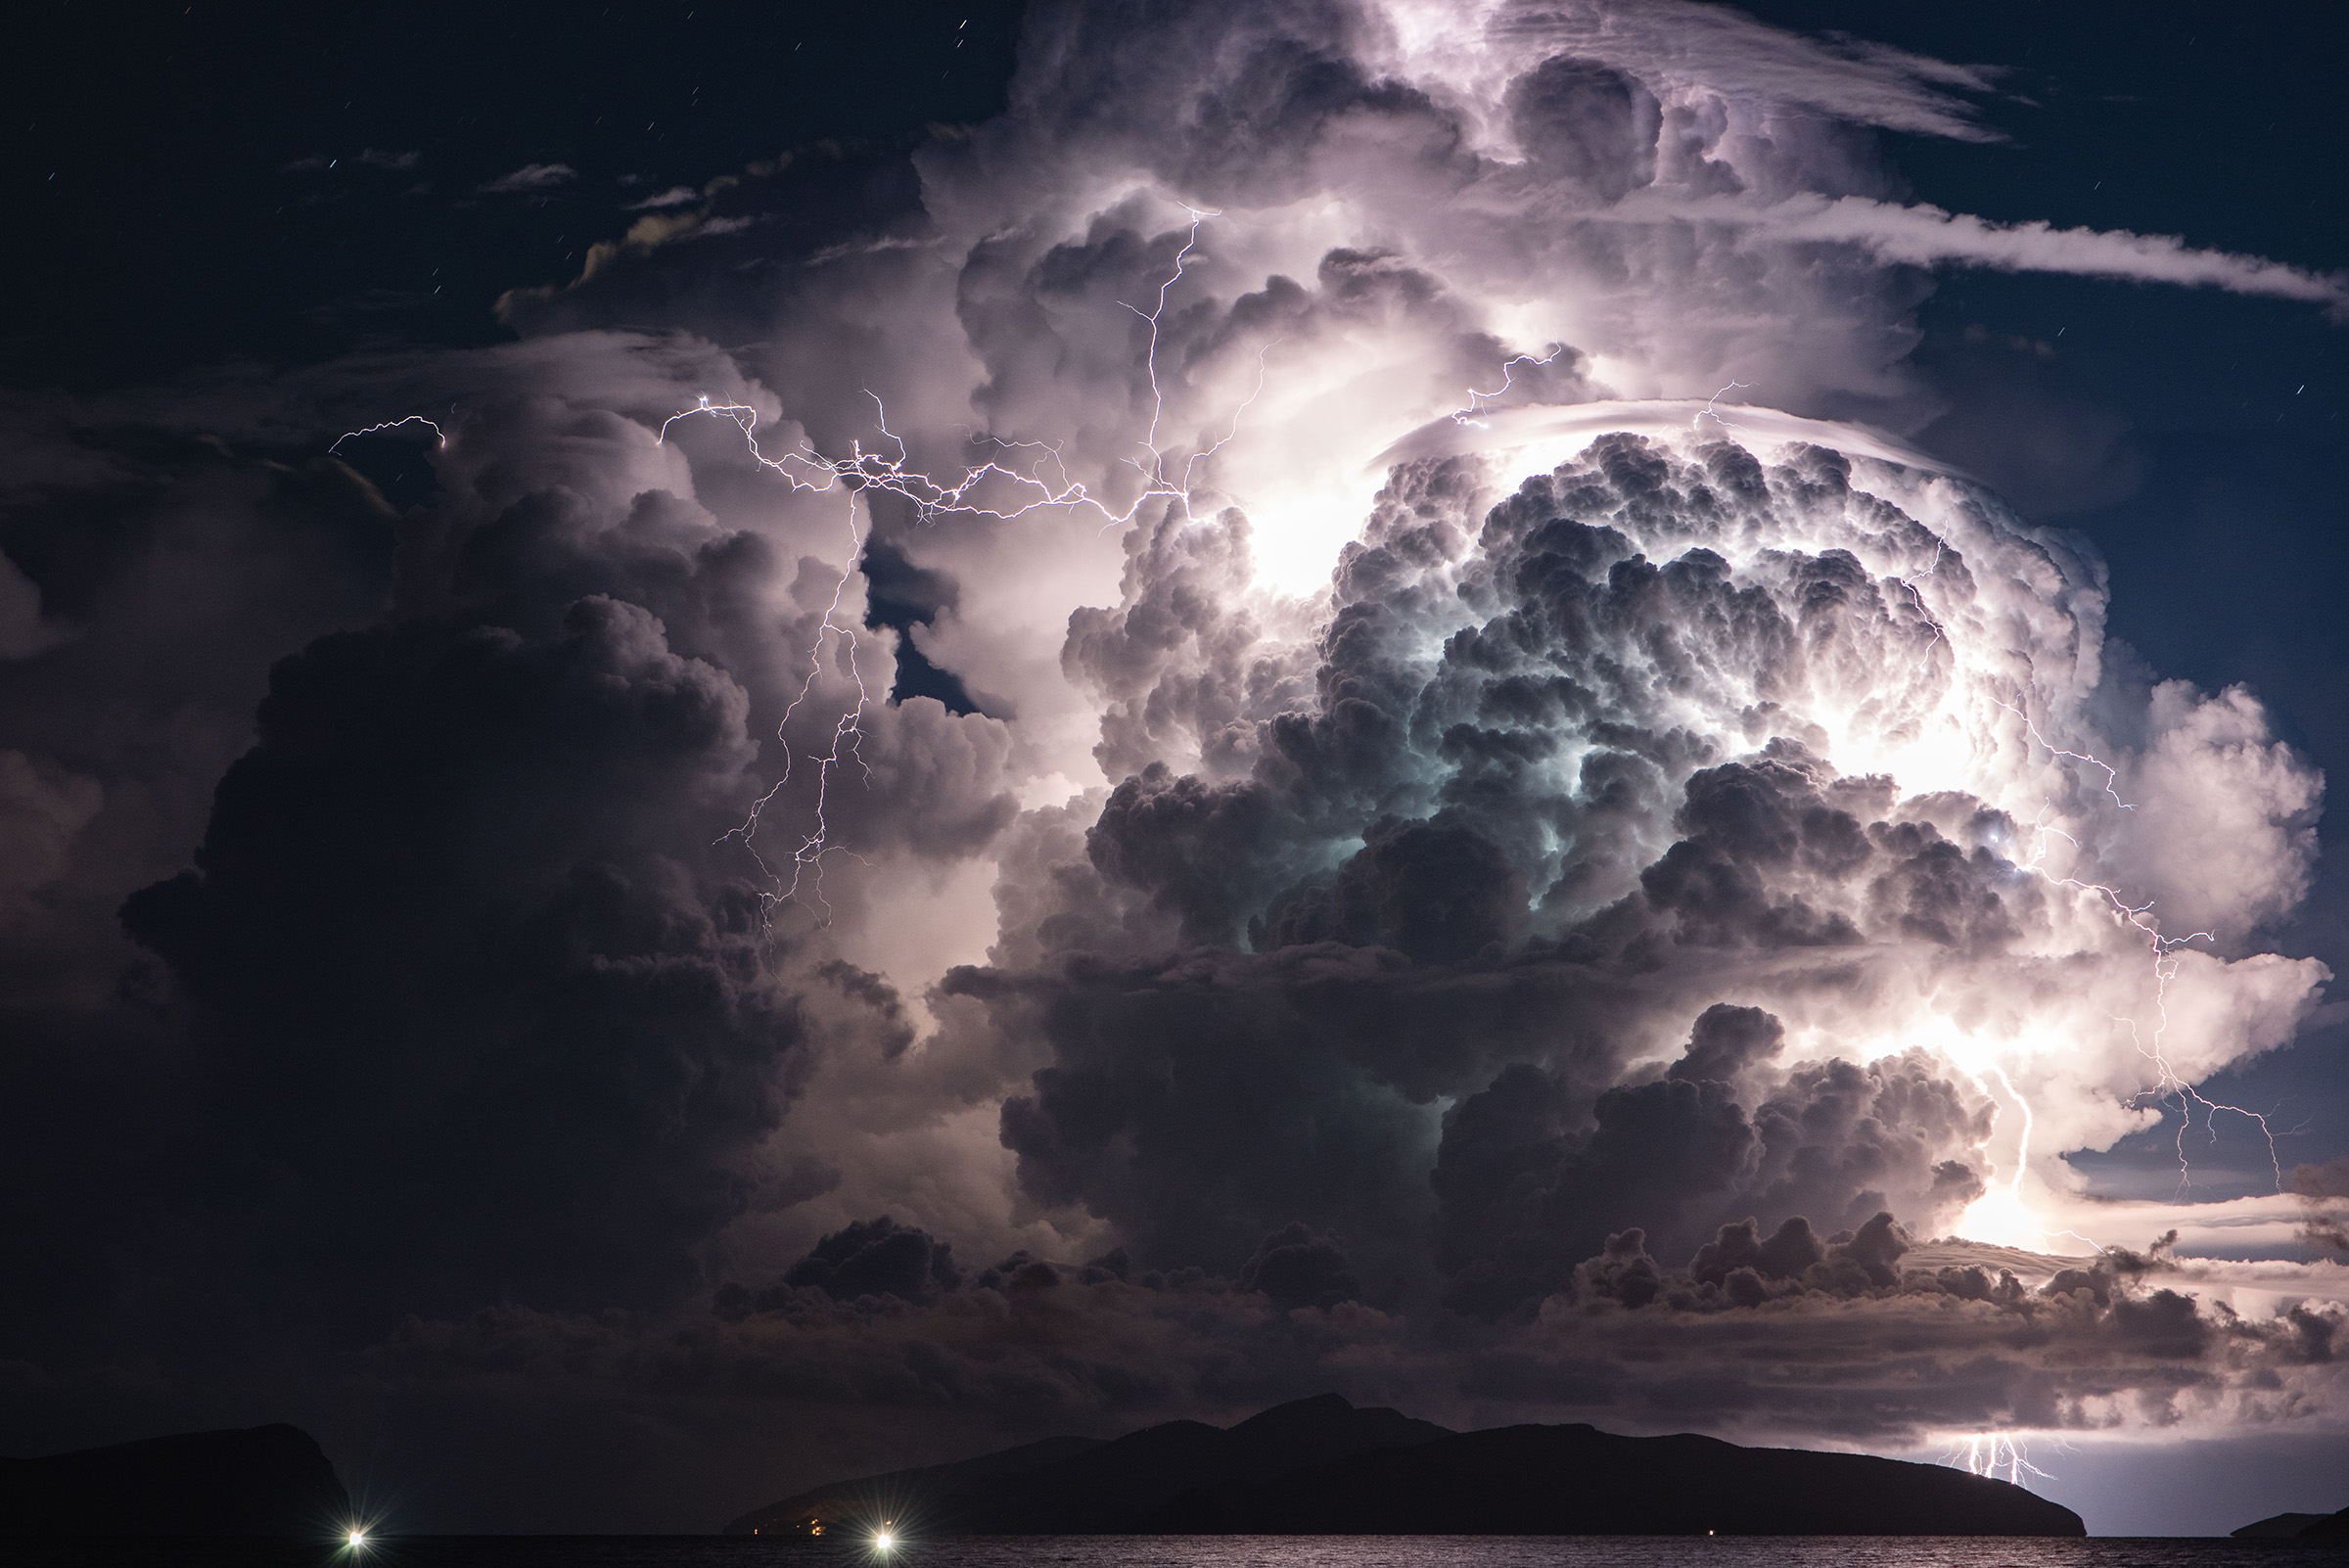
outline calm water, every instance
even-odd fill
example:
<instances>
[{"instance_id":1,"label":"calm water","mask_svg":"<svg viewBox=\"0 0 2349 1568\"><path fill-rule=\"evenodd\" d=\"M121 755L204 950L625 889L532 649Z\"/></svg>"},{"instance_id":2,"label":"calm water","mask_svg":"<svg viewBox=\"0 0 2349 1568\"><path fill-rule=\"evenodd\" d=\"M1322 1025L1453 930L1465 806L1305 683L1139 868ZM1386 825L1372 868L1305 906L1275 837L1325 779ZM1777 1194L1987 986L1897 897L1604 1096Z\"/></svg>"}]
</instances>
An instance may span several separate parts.
<instances>
[{"instance_id":1,"label":"calm water","mask_svg":"<svg viewBox=\"0 0 2349 1568\"><path fill-rule=\"evenodd\" d=\"M953 1539L907 1545L889 1555L887 1568L2196 1568L2263 1564L2291 1568L2349 1562L2349 1550L2274 1542L2235 1542L2228 1539L1497 1537L1000 1537ZM878 1568L882 1560L855 1544L719 1538L409 1537L386 1539L359 1554L278 1543L196 1542L0 1542L0 1556L13 1568Z\"/></svg>"}]
</instances>

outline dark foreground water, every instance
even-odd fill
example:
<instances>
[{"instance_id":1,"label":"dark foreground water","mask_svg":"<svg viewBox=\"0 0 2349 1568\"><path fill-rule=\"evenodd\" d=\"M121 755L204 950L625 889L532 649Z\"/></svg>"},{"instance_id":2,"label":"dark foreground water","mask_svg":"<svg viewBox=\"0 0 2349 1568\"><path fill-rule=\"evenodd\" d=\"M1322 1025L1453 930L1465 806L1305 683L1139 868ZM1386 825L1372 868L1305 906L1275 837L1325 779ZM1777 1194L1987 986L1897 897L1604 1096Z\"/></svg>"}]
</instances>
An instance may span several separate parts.
<instances>
[{"instance_id":1,"label":"dark foreground water","mask_svg":"<svg viewBox=\"0 0 2349 1568\"><path fill-rule=\"evenodd\" d=\"M2223 1568L2349 1563L2349 1548L2217 1538L1946 1538L1433 1537L990 1537L907 1543L884 1557L856 1543L701 1537L407 1537L382 1539L360 1551L293 1544L192 1540L0 1542L0 1561L12 1568Z\"/></svg>"}]
</instances>

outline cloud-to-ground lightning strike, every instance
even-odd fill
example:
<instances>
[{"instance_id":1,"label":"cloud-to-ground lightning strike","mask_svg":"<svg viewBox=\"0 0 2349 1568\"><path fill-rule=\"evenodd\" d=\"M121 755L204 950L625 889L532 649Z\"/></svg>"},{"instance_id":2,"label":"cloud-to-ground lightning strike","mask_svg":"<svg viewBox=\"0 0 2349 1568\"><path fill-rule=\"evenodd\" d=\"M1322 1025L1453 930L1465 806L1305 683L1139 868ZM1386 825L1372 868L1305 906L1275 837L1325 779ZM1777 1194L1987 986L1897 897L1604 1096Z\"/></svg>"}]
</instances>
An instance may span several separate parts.
<instances>
[{"instance_id":1,"label":"cloud-to-ground lightning strike","mask_svg":"<svg viewBox=\"0 0 2349 1568\"><path fill-rule=\"evenodd\" d=\"M2023 1485L2025 1472L2038 1479L2052 1480L2054 1475L2030 1462L2023 1440L2006 1435L1985 1433L1966 1438L1961 1445L1944 1454L1943 1462L1976 1475L2005 1480L2012 1484Z\"/></svg>"},{"instance_id":2,"label":"cloud-to-ground lightning strike","mask_svg":"<svg viewBox=\"0 0 2349 1568\"><path fill-rule=\"evenodd\" d=\"M2174 1071L2160 1044L2168 1025L2167 992L2179 970L2178 949L2189 943L2216 941L2210 931L2165 936L2150 903L2133 904L2109 884L2054 874L2044 866L2048 836L2060 837L2079 851L2079 840L2045 822L2046 808L2032 825L2034 848L2021 867L2054 886L2093 896L2142 937L2151 959L2155 1020L2150 1049L2139 1036L2136 1019L2116 1016L2114 1021L2127 1027L2140 1053L2154 1065L2155 1085L2139 1096L2160 1101L2177 1095L2182 1117L2177 1143L2182 1196L2191 1188L2190 1164L2184 1143L2197 1102L2205 1108L2205 1124L2215 1140L2215 1112L2228 1110L2254 1121L2267 1140L2278 1190L2281 1191L2280 1164L2266 1117L2244 1108L2211 1101ZM2052 1474L2032 1463L2024 1439L2005 1433L1985 1432L1970 1435L1943 1456L1943 1461L1972 1473L2027 1486L2026 1478L2053 1480ZM2117 810L2135 811L2135 805L2119 794L2117 768L2095 755L2054 745L2039 730L2018 691L2014 701L1995 703L2019 720L2028 742L2051 754L2095 768L2102 774L2104 792ZM2008 1200L2018 1212L2029 1213L2020 1189L2027 1173L2034 1119L2032 1105L2002 1066L1992 1062L1987 1069L2018 1111L2021 1121L2011 1176L2006 1182ZM1937 574L1948 545L1937 537L1933 562L1923 571L1898 580L1939 643L1946 640L1946 629L1929 609L1919 583ZM2110 1249L2074 1229L2040 1229L2046 1238L2071 1237L2103 1254ZM1982 1074L1974 1071L1975 1083L1987 1092Z\"/></svg>"}]
</instances>

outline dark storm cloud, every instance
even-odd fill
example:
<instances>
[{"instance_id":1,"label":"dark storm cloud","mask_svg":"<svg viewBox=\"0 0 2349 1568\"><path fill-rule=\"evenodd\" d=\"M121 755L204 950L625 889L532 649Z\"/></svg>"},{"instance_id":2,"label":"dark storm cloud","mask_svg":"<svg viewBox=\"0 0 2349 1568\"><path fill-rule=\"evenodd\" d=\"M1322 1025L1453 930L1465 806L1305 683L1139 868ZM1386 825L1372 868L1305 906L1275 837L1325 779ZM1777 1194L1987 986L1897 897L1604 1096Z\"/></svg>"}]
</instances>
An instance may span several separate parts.
<instances>
[{"instance_id":1,"label":"dark storm cloud","mask_svg":"<svg viewBox=\"0 0 2349 1568\"><path fill-rule=\"evenodd\" d=\"M386 591L392 515L377 491L336 463L295 467L235 456L221 442L124 426L88 428L26 399L9 409L10 468L0 490L0 595L13 615L0 664L0 701L6 704L7 809L23 816L0 878L0 923L7 923L16 997L89 1000L110 958L75 949L108 942L113 904L133 887L174 867L200 828L211 783L246 742L270 663L290 646L369 612Z\"/></svg>"},{"instance_id":2,"label":"dark storm cloud","mask_svg":"<svg viewBox=\"0 0 2349 1568\"><path fill-rule=\"evenodd\" d=\"M1683 1267L1653 1256L1639 1230L1615 1233L1535 1311L1494 1323L1437 1313L1391 1314L1356 1301L1339 1243L1294 1224L1265 1238L1242 1275L1138 1269L1118 1257L1080 1267L1016 1255L952 1284L909 1268L856 1294L807 1284L721 1290L714 1312L657 1322L503 1309L459 1320L412 1320L369 1356L374 1376L427 1381L462 1406L525 1379L549 1402L592 1414L613 1399L687 1402L743 1428L790 1411L786 1431L824 1433L822 1448L786 1442L776 1461L808 1479L891 1462L893 1423L912 1419L957 1453L1065 1430L1114 1433L1177 1412L1228 1420L1296 1394L1335 1388L1359 1402L1390 1399L1460 1426L1590 1417L1618 1430L1674 1431L1694 1420L1733 1433L1908 1445L1948 1433L2028 1428L2093 1434L2124 1421L2183 1422L2219 1412L2249 1426L2288 1420L2328 1396L2340 1309L2317 1306L2254 1321L2169 1289L2160 1259L2121 1253L2093 1266L2021 1279L1991 1249L1914 1245L1888 1214L1829 1241L1795 1222L1760 1239L1750 1222L1726 1226ZM897 1236L913 1263L920 1233L873 1221L827 1238L790 1273Z\"/></svg>"},{"instance_id":3,"label":"dark storm cloud","mask_svg":"<svg viewBox=\"0 0 2349 1568\"><path fill-rule=\"evenodd\" d=\"M1615 435L1528 479L1472 449L1394 469L1320 599L1267 592L1261 575L1314 525L1247 488L1328 484L1420 421L1745 379L1810 413L1917 409L1900 363L1921 281L1874 258L2065 258L2322 295L2322 279L2121 237L2016 230L1907 208L1865 126L1972 137L1977 72L1788 37L1710 7L1510 14L1510 50L1415 67L1390 16L1313 0L1283 6L1043 7L1005 121L892 146L819 145L653 197L562 286L515 289L498 308L523 341L472 354L374 354L279 379L231 370L105 421L43 404L34 482L0 494L0 692L38 695L0 745L0 904L10 1011L44 1053L11 1076L11 1119L120 1130L0 1138L20 1209L65 1175L142 1222L84 1244L48 1311L95 1322L81 1366L193 1321L362 1352L354 1401L406 1399L486 1449L512 1420L609 1434L690 1427L830 1470L1170 1414L1237 1413L1324 1387L1457 1421L1560 1416L1906 1442L1942 1430L2287 1418L2324 1403L2339 1314L2201 1307L2117 1257L2027 1281L1936 1234L1987 1189L1992 1078L1908 1041L1918 1018L1996 1033L2050 996L2103 1026L2113 921L2049 890L2032 823L1961 790L1921 795L1853 758L1916 739L1959 681L2124 709L2153 784L2141 821L2229 806L2234 865L2159 864L2164 900L2214 899L2230 943L2297 897L2315 788L2249 701L2099 688L2100 568L1965 486L1800 446ZM1082 476L1102 517L956 515L793 486L719 417L664 422L700 398L757 412L759 452ZM413 408L440 422L428 497L399 511L342 463L254 460ZM2177 1037L2220 1041L2206 1070L2287 1032L2312 976L2278 965ZM2068 837L2082 787L2005 729L1961 735ZM2109 1142L2136 1066L2116 1044L2050 1095ZM1227 462L1140 506L1092 577L1083 553L1146 484L1230 437ZM63 1404L98 1373L5 1369ZM550 162L484 187L525 197L575 177ZM1578 345L1513 339L1570 318Z\"/></svg>"},{"instance_id":4,"label":"dark storm cloud","mask_svg":"<svg viewBox=\"0 0 2349 1568\"><path fill-rule=\"evenodd\" d=\"M0 664L0 1208L23 1274L41 1285L9 1292L1 1312L10 1341L41 1360L117 1358L133 1325L169 1319L161 1304L186 1282L218 1275L174 1210L187 1182L188 1081L164 976L121 932L115 913L124 896L185 864L222 771L248 745L272 660L335 626L364 620L387 592L392 513L374 489L338 463L276 463L208 439L44 397L11 396L0 414L0 552L29 590Z\"/></svg>"},{"instance_id":5,"label":"dark storm cloud","mask_svg":"<svg viewBox=\"0 0 2349 1568\"><path fill-rule=\"evenodd\" d=\"M1497 958L1515 947L1526 933L1527 915L1524 879L1495 845L1468 828L1441 821L1405 822L1384 817L1364 831L1365 848L1345 862L1330 885L1301 890L1267 922L1251 922L1254 945L1266 948L1332 941L1359 946L1387 946L1421 962L1455 962L1487 954Z\"/></svg>"},{"instance_id":6,"label":"dark storm cloud","mask_svg":"<svg viewBox=\"0 0 2349 1568\"><path fill-rule=\"evenodd\" d=\"M459 614L546 635L581 597L603 593L643 607L659 619L672 647L727 672L762 721L745 727L767 731L805 687L808 695L787 739L761 744L742 782L786 773L784 751L819 752L854 680L836 642L816 651L852 543L833 527L814 535L834 559L790 552L791 534L750 507L720 485L699 498L681 463L651 444L638 405L619 411L582 392L571 396L518 394L472 403L440 464L456 494L413 520L403 533L398 608L415 614ZM1006 749L999 725L950 716L937 701L920 700L880 708L865 722L857 790L839 792L831 807L847 835L863 850L898 849L952 860L993 838L1013 812L1000 776ZM656 344L601 337L554 341L542 360L507 370L516 380L593 384L608 353L650 385L625 390L657 409L690 403L677 383L712 367L661 358ZM775 816L811 809L814 774L804 767L778 799ZM870 648L861 655L877 698L890 690L884 667ZM737 526L714 516L711 506L751 514Z\"/></svg>"},{"instance_id":7,"label":"dark storm cloud","mask_svg":"<svg viewBox=\"0 0 2349 1568\"><path fill-rule=\"evenodd\" d=\"M1519 143L1545 180L1582 190L1600 203L1615 200L1653 178L1661 106L1639 83L1593 61L1555 55L1510 83L1507 106Z\"/></svg>"},{"instance_id":8,"label":"dark storm cloud","mask_svg":"<svg viewBox=\"0 0 2349 1568\"><path fill-rule=\"evenodd\" d=\"M259 742L223 778L195 871L136 894L122 911L131 934L163 956L194 1002L215 1124L269 1245L329 1266L370 1312L489 1293L573 1302L656 1298L691 1274L693 1243L739 1211L746 1195L726 1160L780 1119L800 1039L791 1002L760 975L759 890L698 869L749 758L742 692L717 669L670 652L659 622L640 607L589 596L543 641L501 627L421 623L329 638L280 665L260 713ZM672 825L700 800L708 827L688 837Z\"/></svg>"},{"instance_id":9,"label":"dark storm cloud","mask_svg":"<svg viewBox=\"0 0 2349 1568\"><path fill-rule=\"evenodd\" d=\"M1294 1222L1266 1237L1239 1269L1238 1283L1244 1288L1263 1292L1278 1311L1308 1306L1327 1309L1357 1297L1361 1289L1351 1270L1350 1260L1341 1238L1317 1234L1302 1222Z\"/></svg>"},{"instance_id":10,"label":"dark storm cloud","mask_svg":"<svg viewBox=\"0 0 2349 1568\"><path fill-rule=\"evenodd\" d=\"M2297 1166L2291 1174L2291 1190L2301 1198L2307 1215L2302 1237L2310 1244L2349 1255L2349 1204L2342 1200L2349 1200L2349 1155L2319 1164Z\"/></svg>"},{"instance_id":11,"label":"dark storm cloud","mask_svg":"<svg viewBox=\"0 0 2349 1568\"><path fill-rule=\"evenodd\" d=\"M1650 1222L1643 1233L1684 1243L1722 1214L1749 1207L1790 1226L1815 1214L1834 1227L1862 1226L1889 1188L1924 1196L1930 1213L1952 1214L1985 1190L1980 1173L1951 1152L1980 1160L1990 1116L1920 1052L1860 1066L1841 1060L1796 1070L1749 1115L1728 1084L1690 1069L1721 1007L1702 1018L1690 1051L1664 1081L1605 1090L1589 1108L1595 1128L1577 1134L1570 1102L1540 1070L1520 1063L1449 1113L1433 1177L1444 1208L1443 1261L1453 1275L1449 1298L1466 1311L1498 1312L1556 1289L1609 1227L1595 1217L1636 1213Z\"/></svg>"},{"instance_id":12,"label":"dark storm cloud","mask_svg":"<svg viewBox=\"0 0 2349 1568\"><path fill-rule=\"evenodd\" d=\"M1813 659L1848 640L1912 657L1920 680L1934 679L1937 636L1893 585L1871 578L1846 550L1777 556L1771 580L1739 580L1703 541L1802 504L1810 481L1786 470L1775 493L1741 450L1715 448L1715 472L1669 477L1665 460L1635 441L1603 446L1570 475L1536 480L1494 511L1478 542L1441 472L1400 476L1365 545L1350 547L1339 573L1339 606L1323 639L1313 707L1282 715L1302 682L1247 688L1211 763L1251 768L1246 782L1128 779L1104 814L1099 853L1112 876L1144 887L1197 938L1225 935L1240 916L1201 899L1255 899L1250 877L1283 880L1298 840L1358 837L1382 810L1435 808L1506 851L1532 855L1533 890L1547 907L1594 912L1639 873L1647 915L1700 944L1832 945L1857 940L1856 914L1813 908L1806 882L1867 885L1882 917L1941 920L1933 939L1968 949L2000 941L2008 901L2035 898L1985 856L1946 841L1933 824L1869 821L1891 806L1887 780L1834 778L1793 737L1774 737L1753 761L1720 761L1720 739L1658 719L1680 691L1724 701L1742 685L1749 727L1769 725L1771 691L1807 678ZM1085 616L1072 631L1087 670L1116 670L1126 650L1166 640L1137 608L1121 619ZM1830 463L1820 500L1898 542L1930 540L1911 521L1847 491ZM1580 518L1612 514L1673 522L1678 557L1651 563L1619 529ZM1195 888L1140 841L1212 846L1224 889ZM1128 601L1140 607L1196 570L1190 557L1149 557ZM1681 842L1653 864L1628 863L1624 829L1656 828L1677 815ZM1182 660L1128 703L1155 713L1179 707L1194 665ZM1453 638L1432 671L1405 648L1446 632ZM1556 776L1569 735L1589 736L1572 780ZM1404 853L1390 844L1360 862L1358 878ZM1690 778L1690 761L1721 763Z\"/></svg>"},{"instance_id":13,"label":"dark storm cloud","mask_svg":"<svg viewBox=\"0 0 2349 1568\"><path fill-rule=\"evenodd\" d=\"M1668 1070L1667 1079L1685 1079L1696 1082L1735 1083L1749 1065L1770 1060L1781 1050L1784 1033L1777 1019L1761 1009L1717 1002L1698 1017L1692 1029L1686 1052Z\"/></svg>"},{"instance_id":14,"label":"dark storm cloud","mask_svg":"<svg viewBox=\"0 0 2349 1568\"><path fill-rule=\"evenodd\" d=\"M403 1305L494 1296L544 1303L659 1302L697 1279L701 1246L760 1195L749 1156L778 1126L806 1076L812 1041L770 913L775 887L730 830L766 786L752 710L779 713L795 685L774 619L809 637L831 591L817 567L781 560L765 535L719 528L702 506L659 483L643 429L606 410L540 394L473 404L441 460L445 496L402 520L392 617L377 628L326 638L280 665L259 714L259 742L223 779L192 872L132 897L123 917L191 997L219 1163L243 1223L299 1253L381 1320ZM836 810L866 847L954 855L998 830L1010 807L987 789L989 742L973 750L934 703L877 715L867 743L865 785ZM823 976L875 1016L898 1051L908 1037L892 988L837 962ZM803 1158L774 1173L772 1202L822 1191L839 1177Z\"/></svg>"},{"instance_id":15,"label":"dark storm cloud","mask_svg":"<svg viewBox=\"0 0 2349 1568\"><path fill-rule=\"evenodd\" d=\"M716 1299L720 1315L740 1316L750 1311L769 1311L789 1303L791 1289L816 1289L835 1299L848 1301L887 1295L908 1302L924 1301L934 1292L953 1289L963 1275L950 1259L950 1247L916 1227L898 1225L891 1217L883 1216L823 1237L811 1251L783 1274L782 1286L754 1296L738 1285L722 1286Z\"/></svg>"},{"instance_id":16,"label":"dark storm cloud","mask_svg":"<svg viewBox=\"0 0 2349 1568\"><path fill-rule=\"evenodd\" d=\"M137 1140L115 1153L102 1190L175 1171L167 1202L124 1203L120 1234L57 1235L56 1254L219 1252L321 1326L391 1322L402 1311L503 1296L542 1303L661 1302L698 1284L707 1241L747 1207L800 1203L839 1185L839 1167L805 1149L759 1153L804 1084L815 1034L795 985L839 991L898 1051L912 1038L891 986L851 964L794 982L795 948L771 924L775 888L739 841L719 842L774 777L756 735L807 677L785 639L809 636L834 593L823 563L780 553L766 534L718 526L646 430L611 407L674 407L682 353L656 342L590 338L477 359L473 397L429 452L439 491L402 516L339 460L301 470L241 459L218 438L81 428L35 407L7 500L5 548L37 587L38 662L0 669L22 690L0 757L0 807L13 825L0 904L11 925L12 1101L59 1130L10 1140L32 1170L64 1170L55 1141L92 1138L87 1109L112 1096ZM874 715L862 785L835 813L871 847L954 857L1006 822L998 737L968 738L932 703ZM267 440L285 392L230 378L203 409L245 441ZM321 401L380 385L466 374L413 358L327 372ZM124 1272L93 1262L83 1321L131 1306ZM65 1043L95 1033L126 1042L104 1073ZM246 1288L225 1275L152 1287L224 1299Z\"/></svg>"}]
</instances>

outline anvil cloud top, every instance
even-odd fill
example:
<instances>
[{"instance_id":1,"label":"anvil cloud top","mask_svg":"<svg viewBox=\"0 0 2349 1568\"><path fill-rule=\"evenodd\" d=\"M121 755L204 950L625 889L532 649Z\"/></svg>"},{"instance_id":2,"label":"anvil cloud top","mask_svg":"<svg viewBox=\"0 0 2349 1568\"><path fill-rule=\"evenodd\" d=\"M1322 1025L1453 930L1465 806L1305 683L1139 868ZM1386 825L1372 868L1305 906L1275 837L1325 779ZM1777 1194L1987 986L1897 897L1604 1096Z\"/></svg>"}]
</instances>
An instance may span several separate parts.
<instances>
[{"instance_id":1,"label":"anvil cloud top","mask_svg":"<svg viewBox=\"0 0 2349 1568\"><path fill-rule=\"evenodd\" d=\"M1915 361L1918 304L1953 272L2033 273L2265 299L2326 335L2349 308L2343 275L2150 234L1973 217L1914 199L1886 141L1990 143L2002 72L1694 4L1039 6L1000 116L890 153L820 147L651 198L565 282L504 296L505 345L378 350L110 404L179 447L145 454L80 440L98 416L28 405L0 587L0 650L56 715L0 750L0 942L37 1063L22 1102L84 1127L110 1051L143 1080L125 1105L177 1188L108 1169L108 1241L42 1229L69 1286L23 1318L26 1387L127 1410L216 1410L291 1386L329 1432L554 1426L647 1446L605 1519L654 1521L688 1470L718 1515L805 1482L1046 1434L1245 1410L1325 1387L1459 1425L1528 1418L1960 1456L2021 1478L2067 1441L2146 1446L2255 1431L2340 1442L2343 1172L2220 1080L2322 1018L2327 966L2281 935L2315 881L2324 776L2247 686L2168 678L2108 634L2109 572L2091 540L2028 518L1927 436L1948 400ZM150 643L232 635L184 602L270 603L239 633L271 668L256 715L167 746L119 686ZM2091 1154L2175 1131L2174 1202L2096 1185ZM33 523L78 505L121 533L104 591ZM2221 1202L2191 1163L2222 1123L2258 1168ZM22 1157L56 1181L85 1158L67 1133ZM400 510L378 488L401 460L432 483ZM580 176L533 161L530 192Z\"/></svg>"}]
</instances>

